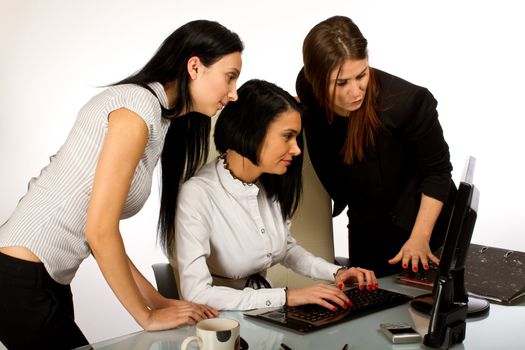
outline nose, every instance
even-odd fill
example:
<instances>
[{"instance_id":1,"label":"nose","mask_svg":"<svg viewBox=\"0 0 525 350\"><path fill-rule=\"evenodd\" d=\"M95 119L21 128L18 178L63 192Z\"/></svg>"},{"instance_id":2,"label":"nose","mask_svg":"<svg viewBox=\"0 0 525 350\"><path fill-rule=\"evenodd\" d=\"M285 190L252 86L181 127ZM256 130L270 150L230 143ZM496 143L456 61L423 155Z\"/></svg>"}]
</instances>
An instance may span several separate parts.
<instances>
[{"instance_id":1,"label":"nose","mask_svg":"<svg viewBox=\"0 0 525 350\"><path fill-rule=\"evenodd\" d=\"M238 99L237 89L235 85L230 91L229 91L227 96L229 101L237 101Z\"/></svg>"},{"instance_id":2,"label":"nose","mask_svg":"<svg viewBox=\"0 0 525 350\"><path fill-rule=\"evenodd\" d=\"M359 94L360 89L359 84L357 81L352 79L350 83L348 85L347 95L349 95L353 97L358 96Z\"/></svg>"},{"instance_id":3,"label":"nose","mask_svg":"<svg viewBox=\"0 0 525 350\"><path fill-rule=\"evenodd\" d=\"M298 145L297 140L295 137L294 140L290 149L290 154L293 156L297 156L301 154L301 150L299 146Z\"/></svg>"}]
</instances>

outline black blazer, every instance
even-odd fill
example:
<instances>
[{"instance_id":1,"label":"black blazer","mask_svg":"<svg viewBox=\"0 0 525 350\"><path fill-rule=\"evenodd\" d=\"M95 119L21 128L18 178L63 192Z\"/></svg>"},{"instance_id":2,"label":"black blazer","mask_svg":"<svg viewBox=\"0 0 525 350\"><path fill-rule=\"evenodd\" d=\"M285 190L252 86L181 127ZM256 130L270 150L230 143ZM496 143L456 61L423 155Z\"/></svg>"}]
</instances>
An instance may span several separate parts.
<instances>
[{"instance_id":1,"label":"black blazer","mask_svg":"<svg viewBox=\"0 0 525 350\"><path fill-rule=\"evenodd\" d=\"M364 159L351 165L343 164L341 151L346 136L349 118L336 116L332 124L328 123L325 111L316 101L311 86L305 78L303 68L299 73L296 83L297 94L305 108L303 123L309 155L314 168L321 182L334 201L333 217L340 214L345 207L349 207L349 225L357 230L375 226L379 228L392 223L407 233L411 232L419 207L422 193L444 202L447 207L441 212L448 216L449 209L447 204L453 200L455 187L451 179L452 166L450 162L449 148L444 138L442 129L438 121L437 102L428 90L382 71L373 68L379 85L379 93L377 103L377 114L384 127L376 135L375 144L366 150Z\"/></svg>"}]
</instances>

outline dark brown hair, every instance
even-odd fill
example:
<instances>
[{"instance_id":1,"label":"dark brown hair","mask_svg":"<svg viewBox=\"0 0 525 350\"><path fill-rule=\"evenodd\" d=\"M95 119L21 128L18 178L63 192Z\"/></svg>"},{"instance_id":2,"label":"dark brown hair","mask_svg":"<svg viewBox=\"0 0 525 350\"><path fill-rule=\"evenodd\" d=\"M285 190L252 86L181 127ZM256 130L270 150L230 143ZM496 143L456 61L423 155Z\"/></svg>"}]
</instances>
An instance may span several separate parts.
<instances>
[{"instance_id":1,"label":"dark brown hair","mask_svg":"<svg viewBox=\"0 0 525 350\"><path fill-rule=\"evenodd\" d=\"M335 85L330 95L330 75L333 70L338 69L337 76L338 78L341 67L347 59L360 60L368 58L367 41L355 23L349 18L342 16L334 16L323 21L312 28L306 37L303 44L303 57L305 77L311 84L318 103L325 108L327 118L330 123L334 120L334 101L332 97L335 92ZM345 163L351 164L356 160L362 160L366 149L369 145L374 144L374 137L376 130L382 126L376 112L376 101L378 89L378 84L375 77L374 70L369 68L369 80L363 104L358 110L350 113L350 120L345 143L341 151Z\"/></svg>"}]
</instances>

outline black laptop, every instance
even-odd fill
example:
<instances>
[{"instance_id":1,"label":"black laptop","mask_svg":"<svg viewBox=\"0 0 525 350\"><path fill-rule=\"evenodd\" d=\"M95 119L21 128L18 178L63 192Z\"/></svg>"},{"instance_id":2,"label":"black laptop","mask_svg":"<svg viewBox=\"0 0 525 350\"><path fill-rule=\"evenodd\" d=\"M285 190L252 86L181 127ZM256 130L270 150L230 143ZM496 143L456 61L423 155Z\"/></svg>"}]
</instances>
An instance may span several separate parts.
<instances>
[{"instance_id":1,"label":"black laptop","mask_svg":"<svg viewBox=\"0 0 525 350\"><path fill-rule=\"evenodd\" d=\"M308 333L378 311L396 306L410 301L413 298L407 295L383 289L377 289L372 291L364 290L360 290L356 286L345 290L345 293L352 302L352 306L346 309L338 307L337 311L332 311L318 305L305 305L293 307L287 307L260 309L253 310L243 313L248 317L280 326L299 333Z\"/></svg>"}]
</instances>

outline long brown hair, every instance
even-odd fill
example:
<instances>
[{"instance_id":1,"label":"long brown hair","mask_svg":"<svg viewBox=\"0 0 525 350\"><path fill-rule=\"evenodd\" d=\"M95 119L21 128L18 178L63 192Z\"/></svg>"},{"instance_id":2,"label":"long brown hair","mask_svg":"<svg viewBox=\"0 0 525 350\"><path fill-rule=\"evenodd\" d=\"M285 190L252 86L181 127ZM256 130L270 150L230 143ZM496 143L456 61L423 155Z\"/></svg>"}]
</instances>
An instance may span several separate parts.
<instances>
[{"instance_id":1,"label":"long brown hair","mask_svg":"<svg viewBox=\"0 0 525 350\"><path fill-rule=\"evenodd\" d=\"M303 44L303 58L305 77L311 84L318 103L325 108L327 120L331 124L334 118L334 97L336 86L330 94L330 75L333 70L338 69L337 77L342 65L347 59L360 60L368 58L367 41L353 21L345 16L334 16L323 21L312 28L306 37ZM374 144L374 137L376 132L382 125L376 113L376 101L378 90L378 85L374 71L371 67L369 73L369 81L362 106L357 110L349 114L350 119L346 139L341 153L346 164L351 164L356 160L362 160L367 147Z\"/></svg>"}]
</instances>

